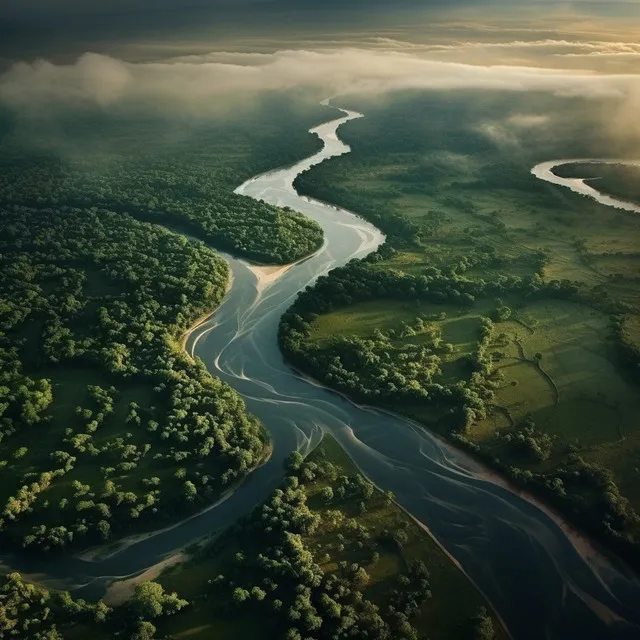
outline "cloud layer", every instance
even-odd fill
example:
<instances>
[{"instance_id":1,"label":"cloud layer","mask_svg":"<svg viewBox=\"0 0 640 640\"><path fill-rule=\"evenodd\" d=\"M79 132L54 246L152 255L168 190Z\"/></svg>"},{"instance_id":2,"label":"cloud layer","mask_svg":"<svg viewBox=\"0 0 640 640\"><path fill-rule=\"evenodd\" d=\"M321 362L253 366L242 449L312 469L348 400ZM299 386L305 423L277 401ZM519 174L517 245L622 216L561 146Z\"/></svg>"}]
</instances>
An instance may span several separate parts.
<instances>
[{"instance_id":1,"label":"cloud layer","mask_svg":"<svg viewBox=\"0 0 640 640\"><path fill-rule=\"evenodd\" d=\"M193 56L152 63L130 63L98 54L85 54L72 65L55 65L44 61L17 64L0 77L0 103L19 110L73 106L97 106L149 104L205 111L221 103L241 99L254 92L302 87L331 95L362 93L384 93L403 89L543 91L563 96L625 100L640 94L640 76L629 74L598 74L591 72L502 65L482 66L430 59L406 52L353 49L337 49L317 52L300 50L263 54L214 53L204 56Z\"/></svg>"}]
</instances>

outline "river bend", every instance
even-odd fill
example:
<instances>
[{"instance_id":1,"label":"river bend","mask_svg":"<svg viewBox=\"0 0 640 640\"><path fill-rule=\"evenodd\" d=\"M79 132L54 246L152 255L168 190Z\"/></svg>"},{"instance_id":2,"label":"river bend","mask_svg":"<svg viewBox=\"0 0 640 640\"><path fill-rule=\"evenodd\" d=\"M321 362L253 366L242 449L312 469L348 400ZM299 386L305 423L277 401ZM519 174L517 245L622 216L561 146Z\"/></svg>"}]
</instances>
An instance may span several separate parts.
<instances>
[{"instance_id":1,"label":"river bend","mask_svg":"<svg viewBox=\"0 0 640 640\"><path fill-rule=\"evenodd\" d=\"M344 116L313 129L325 144L323 150L300 163L253 178L238 188L236 192L280 206L288 206L319 222L325 233L325 244L318 253L288 269L277 278L228 255L234 285L217 313L191 333L185 346L190 354L201 359L213 374L225 380L243 396L250 411L265 424L273 440L273 455L232 494L196 517L126 546L95 562L73 558L25 566L26 560L17 561L16 569L46 574L42 582L71 588L84 595L100 595L113 579L139 572L165 558L168 553L229 524L267 498L283 478L283 461L293 449L309 451L326 431L332 434L364 473L376 486L394 493L399 504L428 529L488 598L514 637L521 640L640 638L640 581L628 570L602 558L585 541L577 541L548 511L512 491L473 460L414 423L379 410L356 405L344 397L298 375L284 361L277 344L278 321L300 291L333 268L370 253L385 240L380 231L351 212L298 195L292 186L296 176L315 164L350 151L337 137L337 128L361 114L343 110Z\"/></svg>"}]
</instances>

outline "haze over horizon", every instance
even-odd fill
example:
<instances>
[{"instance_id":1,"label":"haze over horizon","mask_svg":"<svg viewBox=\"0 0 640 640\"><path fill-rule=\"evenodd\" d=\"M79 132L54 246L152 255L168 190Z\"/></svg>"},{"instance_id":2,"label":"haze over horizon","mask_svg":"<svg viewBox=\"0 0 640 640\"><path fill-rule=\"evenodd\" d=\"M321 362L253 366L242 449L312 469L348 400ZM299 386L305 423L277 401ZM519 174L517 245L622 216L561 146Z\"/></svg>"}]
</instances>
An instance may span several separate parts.
<instances>
[{"instance_id":1,"label":"haze over horizon","mask_svg":"<svg viewBox=\"0 0 640 640\"><path fill-rule=\"evenodd\" d=\"M631 42L638 35L629 30L628 18L640 12L640 0L604 2L585 0L562 2L539 0L535 2L495 0L401 0L391 3L378 0L330 0L320 3L297 0L190 0L186 2L139 0L131 2L101 0L89 3L72 0L5 0L0 7L0 58L5 57L5 65L12 60L44 58L67 62L87 51L107 54L132 60L157 59L177 51L187 54L218 50L224 46L239 50L273 51L288 46L305 48L341 44L371 45L371 37L401 35L411 43L447 43L473 40L486 41L564 39L579 40L596 38L607 41Z\"/></svg>"},{"instance_id":2,"label":"haze over horizon","mask_svg":"<svg viewBox=\"0 0 640 640\"><path fill-rule=\"evenodd\" d=\"M634 114L640 95L640 77L636 72L640 54L640 44L624 17L640 10L640 0L628 2L507 2L461 0L452 4L433 1L404 0L398 3L356 0L320 4L287 0L256 0L209 2L190 0L186 5L167 0L151 5L150 1L81 3L76 0L10 2L3 3L0 17L13 36L3 41L5 74L0 75L0 103L24 114L58 106L150 104L201 112L242 101L246 93L302 87L322 95L348 93L380 94L403 89L541 91L562 95L609 100L622 129L638 130Z\"/></svg>"}]
</instances>

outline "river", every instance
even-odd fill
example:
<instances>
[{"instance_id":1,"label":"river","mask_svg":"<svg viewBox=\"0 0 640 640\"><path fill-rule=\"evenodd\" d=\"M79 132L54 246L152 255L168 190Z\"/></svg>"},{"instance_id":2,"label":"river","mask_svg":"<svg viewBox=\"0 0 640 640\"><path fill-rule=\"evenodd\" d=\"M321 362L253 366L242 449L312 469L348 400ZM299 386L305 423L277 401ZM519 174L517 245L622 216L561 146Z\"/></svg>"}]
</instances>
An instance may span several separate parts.
<instances>
[{"instance_id":1,"label":"river","mask_svg":"<svg viewBox=\"0 0 640 640\"><path fill-rule=\"evenodd\" d=\"M640 160L596 159L565 159L549 161L538 164L530 171L533 175L540 179L569 189L574 192L592 199L604 205L629 212L640 213L640 206L635 203L622 200L598 191L587 183L594 179L564 178L555 174L553 169L570 164L605 164L640 167Z\"/></svg>"},{"instance_id":2,"label":"river","mask_svg":"<svg viewBox=\"0 0 640 640\"><path fill-rule=\"evenodd\" d=\"M253 178L238 188L236 192L280 206L288 206L321 223L326 239L323 248L311 257L277 273L225 255L232 269L233 285L219 310L189 335L185 349L244 396L249 410L264 422L273 440L273 456L235 491L206 512L149 537L132 542L98 561L76 558L37 563L15 558L12 567L35 575L42 583L70 588L83 595L99 596L113 579L138 573L198 538L230 524L265 499L283 478L283 461L293 449L309 451L326 431L333 435L367 477L380 488L393 491L399 504L425 526L464 570L497 610L514 639L640 638L640 582L630 571L596 552L545 509L513 491L474 460L408 420L368 407L358 406L342 396L300 376L285 363L276 343L279 319L300 291L333 268L370 253L385 240L380 231L353 213L297 195L292 185L296 176L311 166L350 150L336 136L339 126L361 115L344 110L344 116L313 129L325 144L322 151L298 164Z\"/></svg>"}]
</instances>

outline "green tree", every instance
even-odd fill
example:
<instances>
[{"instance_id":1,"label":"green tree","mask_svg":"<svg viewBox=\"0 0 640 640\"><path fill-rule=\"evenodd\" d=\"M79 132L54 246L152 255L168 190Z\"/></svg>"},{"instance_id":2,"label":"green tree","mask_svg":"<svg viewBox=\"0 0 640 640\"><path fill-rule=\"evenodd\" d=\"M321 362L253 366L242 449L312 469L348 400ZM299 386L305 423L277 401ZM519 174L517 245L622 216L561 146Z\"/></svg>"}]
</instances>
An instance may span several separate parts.
<instances>
[{"instance_id":1,"label":"green tree","mask_svg":"<svg viewBox=\"0 0 640 640\"><path fill-rule=\"evenodd\" d=\"M300 452L296 450L292 452L287 458L285 465L287 471L294 473L301 469L304 462L304 458Z\"/></svg>"},{"instance_id":2,"label":"green tree","mask_svg":"<svg viewBox=\"0 0 640 640\"><path fill-rule=\"evenodd\" d=\"M134 594L127 604L137 619L153 619L163 615L174 613L188 605L187 601L179 598L176 593L167 594L159 583L150 581L145 581L136 586Z\"/></svg>"},{"instance_id":3,"label":"green tree","mask_svg":"<svg viewBox=\"0 0 640 640\"><path fill-rule=\"evenodd\" d=\"M320 491L320 495L323 500L327 503L331 502L333 500L334 494L333 490L330 486L326 486Z\"/></svg>"},{"instance_id":4,"label":"green tree","mask_svg":"<svg viewBox=\"0 0 640 640\"><path fill-rule=\"evenodd\" d=\"M473 618L473 640L495 640L495 632L492 619L488 614L486 608L481 607Z\"/></svg>"},{"instance_id":5,"label":"green tree","mask_svg":"<svg viewBox=\"0 0 640 640\"><path fill-rule=\"evenodd\" d=\"M156 628L151 622L145 621L138 621L135 629L132 635L130 636L131 640L152 640L155 638Z\"/></svg>"},{"instance_id":6,"label":"green tree","mask_svg":"<svg viewBox=\"0 0 640 640\"><path fill-rule=\"evenodd\" d=\"M233 592L232 596L233 602L237 604L241 604L248 600L250 596L249 592L247 590L240 587L236 587Z\"/></svg>"}]
</instances>

